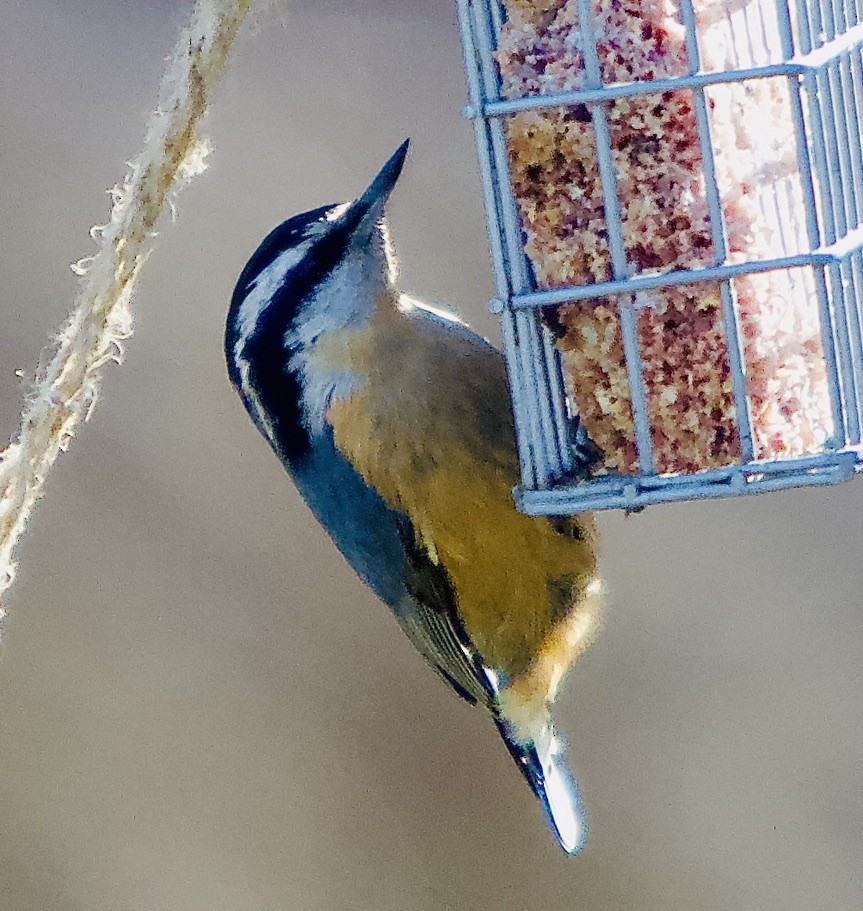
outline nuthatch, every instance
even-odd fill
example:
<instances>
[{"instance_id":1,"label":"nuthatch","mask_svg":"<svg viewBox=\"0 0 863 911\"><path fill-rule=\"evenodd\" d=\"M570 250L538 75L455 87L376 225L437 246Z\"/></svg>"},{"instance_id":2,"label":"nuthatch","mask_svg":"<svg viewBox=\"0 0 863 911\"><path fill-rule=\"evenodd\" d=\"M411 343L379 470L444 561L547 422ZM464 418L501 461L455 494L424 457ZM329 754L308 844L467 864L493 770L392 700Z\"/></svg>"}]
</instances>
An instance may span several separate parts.
<instances>
[{"instance_id":1,"label":"nuthatch","mask_svg":"<svg viewBox=\"0 0 863 911\"><path fill-rule=\"evenodd\" d=\"M519 469L503 355L454 316L410 299L396 290L396 263L384 218L385 206L403 167L409 145L405 141L356 202L322 207L287 220L268 235L245 267L234 292L227 321L226 353L230 377L251 417L291 475L304 499L354 570L393 611L404 632L437 673L464 699L488 709L509 751L543 807L563 850L575 854L584 843L585 827L580 802L549 713L565 672L597 632L602 592L596 569L598 541L593 519L529 517L517 511L512 496Z\"/></svg>"}]
</instances>

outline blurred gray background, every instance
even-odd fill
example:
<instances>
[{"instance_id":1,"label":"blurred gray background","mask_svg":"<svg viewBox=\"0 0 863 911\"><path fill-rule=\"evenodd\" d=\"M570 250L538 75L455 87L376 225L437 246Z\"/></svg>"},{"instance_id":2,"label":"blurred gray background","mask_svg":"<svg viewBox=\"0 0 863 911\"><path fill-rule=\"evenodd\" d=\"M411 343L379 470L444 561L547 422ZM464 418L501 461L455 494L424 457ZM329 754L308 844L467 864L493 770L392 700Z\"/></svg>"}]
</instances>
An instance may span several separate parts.
<instances>
[{"instance_id":1,"label":"blurred gray background","mask_svg":"<svg viewBox=\"0 0 863 911\"><path fill-rule=\"evenodd\" d=\"M391 213L406 289L455 307L493 338L496 325L483 309L491 288L472 131L458 116L465 94L452 0L294 0L260 12L241 38L211 117L212 169L182 197L178 224L166 223L137 298L137 330L124 367L109 369L101 407L54 474L25 544L0 665L0 910L5 911L204 911L483 909L602 909L606 911L852 911L863 905L863 568L860 557L863 481L826 491L789 492L751 501L657 507L638 517L600 516L610 608L605 634L573 674L559 710L590 815L590 845L579 860L560 855L487 719L458 702L428 671L389 616L338 557L247 418L227 382L221 352L223 319L233 284L248 255L271 226L294 212L354 195L406 134L415 146ZM166 56L192 0L3 0L0 30L0 276L0 430L4 439L15 427L21 394L15 369L31 372L41 347L69 308L75 285L67 264L91 250L86 230L107 214L105 193L137 150Z\"/></svg>"}]
</instances>

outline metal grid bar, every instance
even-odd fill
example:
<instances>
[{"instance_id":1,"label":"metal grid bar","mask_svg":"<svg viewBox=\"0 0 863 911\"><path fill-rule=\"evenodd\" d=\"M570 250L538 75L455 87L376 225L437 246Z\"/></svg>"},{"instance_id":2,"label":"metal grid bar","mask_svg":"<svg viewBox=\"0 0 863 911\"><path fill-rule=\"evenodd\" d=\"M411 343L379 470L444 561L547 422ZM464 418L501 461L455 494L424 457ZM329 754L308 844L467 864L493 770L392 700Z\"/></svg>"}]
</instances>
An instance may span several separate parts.
<instances>
[{"instance_id":1,"label":"metal grid bar","mask_svg":"<svg viewBox=\"0 0 863 911\"><path fill-rule=\"evenodd\" d=\"M801 92L801 79L788 76L788 87L795 133L799 173L801 177L806 225L809 247L813 251L818 250L822 243L822 231L818 213L812 160ZM824 268L813 268L821 327L822 344L831 405L831 414L834 427L832 446L837 449L844 445L844 407L839 369L836 352L835 331ZM788 58L794 56L795 44L788 0L776 0L777 18L783 55ZM798 9L797 19L800 47L807 51L812 49L811 29L805 9ZM822 265L813 261L812 266Z\"/></svg>"},{"instance_id":2,"label":"metal grid bar","mask_svg":"<svg viewBox=\"0 0 863 911\"><path fill-rule=\"evenodd\" d=\"M812 70L803 77L803 87L808 100L808 122L817 171L823 177L819 182L820 209L824 242L829 245L848 234L848 225L843 207L842 162L834 117L836 112L829 72ZM841 404L841 418L836 427L836 443L843 446L860 440L859 401L853 379L852 358L846 312L843 299L841 270L838 263L830 263L827 270L833 307L828 304L825 309L834 349L838 378L836 387ZM817 41L825 42L835 38L835 25L830 4L825 2L823 12L819 4L807 5L807 12L811 14L809 34ZM812 50L804 45L803 51ZM800 10L801 18L806 15Z\"/></svg>"},{"instance_id":3,"label":"metal grid bar","mask_svg":"<svg viewBox=\"0 0 863 911\"><path fill-rule=\"evenodd\" d=\"M480 105L471 105L464 111L468 117L505 118L525 111L614 101L618 99L686 89L696 89L716 85L783 76L801 76L826 65L837 56L863 47L863 26L855 26L852 30L808 54L782 62L722 71L699 72L657 80L610 84L563 92L512 99L487 101Z\"/></svg>"},{"instance_id":4,"label":"metal grid bar","mask_svg":"<svg viewBox=\"0 0 863 911\"><path fill-rule=\"evenodd\" d=\"M733 385L735 411L742 461L751 462L755 457L743 348L733 285L729 278L720 282L723 310L723 318L730 369ZM694 90L697 128L706 188L711 231L716 265L721 266L728 257L729 249L726 227L718 183L713 141L704 87ZM686 35L686 49L691 73L697 73L702 67L697 35L695 11L691 0L680 0L681 16Z\"/></svg>"},{"instance_id":5,"label":"metal grid bar","mask_svg":"<svg viewBox=\"0 0 863 911\"><path fill-rule=\"evenodd\" d=\"M810 4L805 0L802 4L798 2L798 8L802 14L805 11L799 7L806 6L805 14L810 22L810 32L812 40L812 45L806 50L809 52L824 46L832 35L828 36L826 30L821 7L826 6L829 0L821 3Z\"/></svg>"},{"instance_id":6,"label":"metal grid bar","mask_svg":"<svg viewBox=\"0 0 863 911\"><path fill-rule=\"evenodd\" d=\"M740 50L751 55L743 67L737 55L733 71L701 72L692 0L680 0L691 70L685 77L603 86L590 0L577 0L587 85L578 91L502 101L494 53L503 18L501 0L458 0L471 100L464 113L474 118L496 279L494 308L502 312L519 439L524 485L517 493L520 508L531 513L568 513L584 509L635 508L653 503L756 493L788 487L830 484L847 479L863 461L860 439L863 422L863 320L860 309L863 276L863 144L858 130L863 122L863 27L859 23L863 0L800 0L793 21L786 0L776 0L776 19L768 23L762 1L740 6L741 16L728 22ZM777 270L803 269L813 280L796 286L815 288L821 322L826 370L836 433L820 455L784 461L750 461L715 471L655 476L635 312L624 300L619 306L642 474L608 476L563 486L571 451L560 358L538 316L541 307L627 295L633 300L635 292L710 281L721 284L739 428L752 440L742 350L731 281L737 276ZM715 267L629 275L606 104L618 98L683 89L693 90L716 259ZM590 285L536 292L523 249L518 207L510 181L504 119L520 112L587 103L594 128L612 264L612 279ZM787 236L782 215L797 205L786 182L782 207L774 197L770 218L777 223L784 255L759 261L727 263L728 247L712 155L711 126L704 91L707 86L779 76L787 80L798 157L807 249L797 254L802 237L793 226Z\"/></svg>"},{"instance_id":7,"label":"metal grid bar","mask_svg":"<svg viewBox=\"0 0 863 911\"><path fill-rule=\"evenodd\" d=\"M635 275L631 278L529 293L514 296L511 303L514 307L528 309L635 292L707 282L714 282L751 274L794 269L807 266L824 267L836 264L863 249L863 229L855 229L843 242L812 254L804 253L767 260L735 263L713 267L670 271L661 273Z\"/></svg>"},{"instance_id":8,"label":"metal grid bar","mask_svg":"<svg viewBox=\"0 0 863 911\"><path fill-rule=\"evenodd\" d=\"M845 310L849 336L849 345L851 353L851 372L854 385L857 408L855 414L857 421L858 435L851 438L851 445L861 443L859 432L861 424L860 405L863 394L863 335L861 331L860 311L857 303L861 298L863 287L860 282L859 257L844 261L839 268L842 284L842 300Z\"/></svg>"},{"instance_id":9,"label":"metal grid bar","mask_svg":"<svg viewBox=\"0 0 863 911\"><path fill-rule=\"evenodd\" d=\"M570 456L572 445L569 432L570 422L566 407L566 394L563 377L563 370L559 351L555 348L550 333L544 329L542 337L546 362L549 366L549 382L552 405L554 409L554 421L559 451L566 454L564 473L569 473L572 469Z\"/></svg>"},{"instance_id":10,"label":"metal grid bar","mask_svg":"<svg viewBox=\"0 0 863 911\"><path fill-rule=\"evenodd\" d=\"M538 488L546 487L565 473L569 466L566 453L559 450L548 364L542 340L538 314L519 312L514 314L515 330L523 373L531 388L545 390L546 396L526 398L527 422L533 444L534 472ZM516 294L530 288L531 283L524 254L518 205L512 192L508 158L503 123L491 120L489 127L495 169L499 179L500 206L511 287ZM474 4L474 21L480 48L480 63L485 98L497 98L499 85L493 55L496 41L493 24L478 4Z\"/></svg>"},{"instance_id":11,"label":"metal grid bar","mask_svg":"<svg viewBox=\"0 0 863 911\"><path fill-rule=\"evenodd\" d=\"M826 486L847 481L854 476L858 461L857 453L847 451L822 457L740 466L719 473L705 472L690 476L659 476L662 486L652 487L633 480L632 476L595 478L587 484L545 491L536 491L519 488L516 493L517 504L524 513L535 515L566 515L585 510L620 509L631 511L662 503L715 499L733 496L758 494L794 487Z\"/></svg>"},{"instance_id":12,"label":"metal grid bar","mask_svg":"<svg viewBox=\"0 0 863 911\"><path fill-rule=\"evenodd\" d=\"M504 252L497 189L487 124L480 119L473 122L478 152L491 255L496 291L502 300L509 296L509 275ZM530 397L531 388L526 385L518 356L515 336L514 315L508 311L502 318L502 330L513 404L515 427L521 473L524 484L533 487L537 486L529 430L524 416L527 410L524 400ZM458 0L458 9L470 104L482 105L483 87L479 64L479 49L474 40L470 0Z\"/></svg>"},{"instance_id":13,"label":"metal grid bar","mask_svg":"<svg viewBox=\"0 0 863 911\"><path fill-rule=\"evenodd\" d=\"M840 63L842 69L843 93L848 114L849 136L852 146L852 173L855 196L857 222L863 213L863 144L861 144L861 130L862 124L860 106L861 73L859 69L860 53L854 53L842 59Z\"/></svg>"},{"instance_id":14,"label":"metal grid bar","mask_svg":"<svg viewBox=\"0 0 863 911\"><path fill-rule=\"evenodd\" d=\"M626 255L620 203L618 198L611 140L606 111L599 103L590 105L603 197L613 276L616 281L628 281L629 269ZM637 315L631 303L619 302L618 311L624 348L640 469L646 475L654 472L653 449L637 327ZM596 88L602 86L602 80L590 0L578 0L579 22L587 83L589 87Z\"/></svg>"},{"instance_id":15,"label":"metal grid bar","mask_svg":"<svg viewBox=\"0 0 863 911\"><path fill-rule=\"evenodd\" d=\"M847 234L849 227L845 205L846 201L844 190L848 165L844 158L842 145L837 128L836 119L839 113L835 97L835 86L831 71L827 70L816 74L814 78L824 126L825 142L829 165L828 173L831 198L830 216L827 220L828 228L828 243Z\"/></svg>"},{"instance_id":16,"label":"metal grid bar","mask_svg":"<svg viewBox=\"0 0 863 911\"><path fill-rule=\"evenodd\" d=\"M506 160L503 139L495 124L489 123L488 130L492 160L497 179L498 211L502 229L509 284L511 293L527 286L527 271L525 261L520 249L520 231L517 212L513 210L508 164ZM547 485L549 472L543 464L547 462L542 423L540 418L541 398L535 395L522 396L517 406L522 415L520 422L529 441L532 472L536 486L541 488ZM509 323L509 334L518 366L518 374L529 390L542 389L537 372L538 359L536 350L530 348L531 340L527 333L525 315L512 313L506 316L504 321ZM493 52L494 42L489 21L480 5L474 3L471 8L474 31L479 48L481 82L483 98L497 97L497 78L487 63Z\"/></svg>"},{"instance_id":17,"label":"metal grid bar","mask_svg":"<svg viewBox=\"0 0 863 911\"><path fill-rule=\"evenodd\" d=\"M851 73L851 61L847 54L833 61L830 68L834 82L833 96L837 122L846 126L838 130L843 169L846 228L860 224L863 213L861 202L863 171L863 157ZM855 264L855 256L841 262L840 270L842 285L841 295L849 335L850 359L850 374L854 390L856 434L852 434L851 443L859 443L863 417L863 339L861 335L860 309L857 304L863 291ZM844 8L840 8L840 27L847 27Z\"/></svg>"}]
</instances>

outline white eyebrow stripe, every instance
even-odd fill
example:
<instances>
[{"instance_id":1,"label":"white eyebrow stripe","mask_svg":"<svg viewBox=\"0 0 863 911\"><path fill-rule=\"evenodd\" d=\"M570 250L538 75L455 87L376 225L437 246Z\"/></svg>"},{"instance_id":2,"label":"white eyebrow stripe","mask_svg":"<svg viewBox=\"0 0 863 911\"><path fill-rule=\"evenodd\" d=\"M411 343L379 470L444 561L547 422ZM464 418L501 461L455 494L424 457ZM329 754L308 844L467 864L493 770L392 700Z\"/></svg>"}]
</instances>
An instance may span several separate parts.
<instances>
[{"instance_id":1,"label":"white eyebrow stripe","mask_svg":"<svg viewBox=\"0 0 863 911\"><path fill-rule=\"evenodd\" d=\"M352 203L348 202L334 206L326 215L326 219L329 223L337 220L351 207Z\"/></svg>"},{"instance_id":2,"label":"white eyebrow stripe","mask_svg":"<svg viewBox=\"0 0 863 911\"><path fill-rule=\"evenodd\" d=\"M237 320L237 334L234 346L234 356L238 371L242 393L254 410L260 426L272 444L275 440L274 427L261 402L257 391L250 382L250 363L244 352L246 343L254 333L262 314L288 275L305 257L314 242L312 238L282 253L256 277L239 309Z\"/></svg>"},{"instance_id":3,"label":"white eyebrow stripe","mask_svg":"<svg viewBox=\"0 0 863 911\"><path fill-rule=\"evenodd\" d=\"M235 347L236 354L254 332L261 315L290 272L304 259L315 240L310 238L297 246L283 252L265 269L259 274L251 285L239 309L237 320L237 341Z\"/></svg>"},{"instance_id":4,"label":"white eyebrow stripe","mask_svg":"<svg viewBox=\"0 0 863 911\"><path fill-rule=\"evenodd\" d=\"M245 358L238 358L238 368L240 376L240 385L243 395L253 410L256 421L264 434L271 444L275 444L275 428L262 403L257 391L250 382L250 364Z\"/></svg>"}]
</instances>

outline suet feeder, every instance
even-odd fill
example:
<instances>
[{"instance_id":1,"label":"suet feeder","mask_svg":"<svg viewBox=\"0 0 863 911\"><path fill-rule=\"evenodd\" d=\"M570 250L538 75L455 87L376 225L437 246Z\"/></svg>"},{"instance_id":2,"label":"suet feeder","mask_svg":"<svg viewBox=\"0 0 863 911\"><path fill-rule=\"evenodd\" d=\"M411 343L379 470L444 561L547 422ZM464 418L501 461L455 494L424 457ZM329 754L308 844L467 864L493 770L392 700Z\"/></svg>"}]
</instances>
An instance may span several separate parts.
<instances>
[{"instance_id":1,"label":"suet feeder","mask_svg":"<svg viewBox=\"0 0 863 911\"><path fill-rule=\"evenodd\" d=\"M469 92L465 113L475 125L496 290L491 307L501 314L522 472L517 504L530 514L567 514L589 509L637 509L654 503L742 495L800 486L827 485L850 479L863 463L863 227L863 24L856 0L458 0ZM579 468L586 433L603 453L588 475Z\"/></svg>"}]
</instances>

